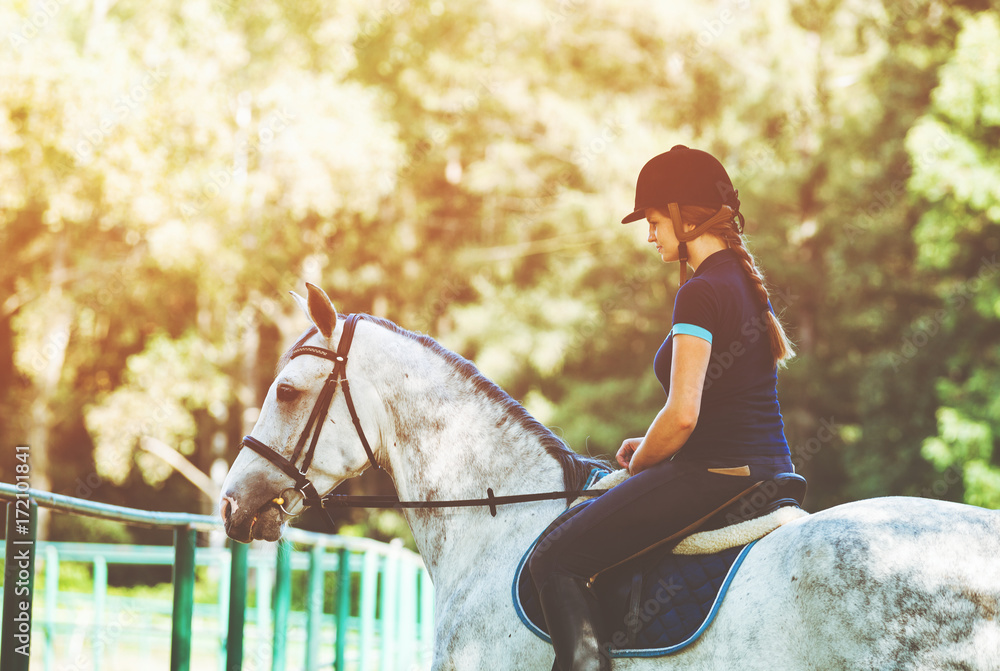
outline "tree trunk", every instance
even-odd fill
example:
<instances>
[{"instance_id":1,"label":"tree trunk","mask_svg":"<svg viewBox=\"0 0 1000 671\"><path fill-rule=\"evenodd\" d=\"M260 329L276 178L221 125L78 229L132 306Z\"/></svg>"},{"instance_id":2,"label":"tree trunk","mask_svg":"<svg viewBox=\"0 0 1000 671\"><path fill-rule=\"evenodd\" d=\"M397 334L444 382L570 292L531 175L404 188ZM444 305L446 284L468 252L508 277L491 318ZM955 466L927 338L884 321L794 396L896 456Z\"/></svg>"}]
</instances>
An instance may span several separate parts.
<instances>
[{"instance_id":1,"label":"tree trunk","mask_svg":"<svg viewBox=\"0 0 1000 671\"><path fill-rule=\"evenodd\" d=\"M44 299L45 309L51 311L46 317L45 334L36 349L36 354L29 361L33 374L34 392L29 411L29 421L26 444L30 447L31 487L45 491L51 491L50 463L48 457L53 438L53 430L58 421L54 405L65 363L72 322L72 305L64 295L63 288L66 270L65 261L67 241L63 236L57 243L51 269L49 289ZM47 509L39 509L37 539L47 539L49 516Z\"/></svg>"}]
</instances>

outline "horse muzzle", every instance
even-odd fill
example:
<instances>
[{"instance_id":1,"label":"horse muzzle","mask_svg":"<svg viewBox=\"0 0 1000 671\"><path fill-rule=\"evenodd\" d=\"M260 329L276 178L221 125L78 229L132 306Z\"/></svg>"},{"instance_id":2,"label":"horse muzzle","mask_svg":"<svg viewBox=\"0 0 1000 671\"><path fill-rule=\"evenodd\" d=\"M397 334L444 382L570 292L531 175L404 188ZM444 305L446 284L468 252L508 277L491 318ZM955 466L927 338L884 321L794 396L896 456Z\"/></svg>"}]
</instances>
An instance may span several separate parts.
<instances>
[{"instance_id":1,"label":"horse muzzle","mask_svg":"<svg viewBox=\"0 0 1000 671\"><path fill-rule=\"evenodd\" d=\"M259 502L249 502L245 500L241 503L239 499L226 491L222 497L220 505L220 514L223 520L227 536L239 542L248 543L253 540L278 541L281 536L283 523L288 516L283 511L281 505L269 498Z\"/></svg>"}]
</instances>

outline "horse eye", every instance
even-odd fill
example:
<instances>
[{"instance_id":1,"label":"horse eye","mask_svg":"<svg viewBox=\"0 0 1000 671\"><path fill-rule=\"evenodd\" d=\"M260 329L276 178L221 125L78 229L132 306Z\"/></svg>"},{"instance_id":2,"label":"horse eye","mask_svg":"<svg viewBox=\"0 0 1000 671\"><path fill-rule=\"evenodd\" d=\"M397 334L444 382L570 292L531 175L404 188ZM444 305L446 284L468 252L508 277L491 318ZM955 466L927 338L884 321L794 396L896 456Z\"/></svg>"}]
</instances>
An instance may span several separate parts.
<instances>
[{"instance_id":1,"label":"horse eye","mask_svg":"<svg viewBox=\"0 0 1000 671\"><path fill-rule=\"evenodd\" d=\"M287 402L295 400L299 396L300 392L292 386L285 384L280 384L277 388L277 397L279 401Z\"/></svg>"}]
</instances>

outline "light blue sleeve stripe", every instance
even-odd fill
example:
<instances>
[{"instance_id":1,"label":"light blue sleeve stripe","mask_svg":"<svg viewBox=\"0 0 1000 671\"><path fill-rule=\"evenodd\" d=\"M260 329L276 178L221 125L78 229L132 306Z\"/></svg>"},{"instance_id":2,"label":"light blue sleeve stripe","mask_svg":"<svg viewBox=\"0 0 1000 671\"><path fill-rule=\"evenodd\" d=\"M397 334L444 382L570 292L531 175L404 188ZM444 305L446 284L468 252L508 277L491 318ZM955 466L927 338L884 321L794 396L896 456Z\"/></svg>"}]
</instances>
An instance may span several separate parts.
<instances>
[{"instance_id":1,"label":"light blue sleeve stripe","mask_svg":"<svg viewBox=\"0 0 1000 671\"><path fill-rule=\"evenodd\" d=\"M705 340L711 344L712 342L712 333L706 329L695 325L683 323L679 323L674 325L671 331L671 335L679 335L677 334L691 335Z\"/></svg>"}]
</instances>

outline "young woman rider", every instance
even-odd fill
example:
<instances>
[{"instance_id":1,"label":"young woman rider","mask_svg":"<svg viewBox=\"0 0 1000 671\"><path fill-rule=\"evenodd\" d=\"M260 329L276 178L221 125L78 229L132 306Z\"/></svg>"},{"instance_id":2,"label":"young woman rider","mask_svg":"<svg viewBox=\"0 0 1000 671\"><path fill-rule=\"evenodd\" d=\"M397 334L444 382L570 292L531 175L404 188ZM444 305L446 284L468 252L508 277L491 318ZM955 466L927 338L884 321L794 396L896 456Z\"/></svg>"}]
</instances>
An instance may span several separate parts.
<instances>
[{"instance_id":1,"label":"young woman rider","mask_svg":"<svg viewBox=\"0 0 1000 671\"><path fill-rule=\"evenodd\" d=\"M624 440L616 459L632 476L603 495L580 505L578 512L539 541L529 563L556 654L555 668L565 671L610 670L606 639L617 623L603 623L588 582L591 577L712 514L756 482L793 470L777 399L777 370L794 352L772 309L763 279L742 238L744 220L735 188L721 163L705 152L678 145L648 161L638 176L634 211L622 220L623 224L645 218L649 225L649 239L664 262L679 261L681 286L674 301L673 326L654 358L654 370L668 398L643 437ZM686 282L688 263L695 272Z\"/></svg>"}]
</instances>

